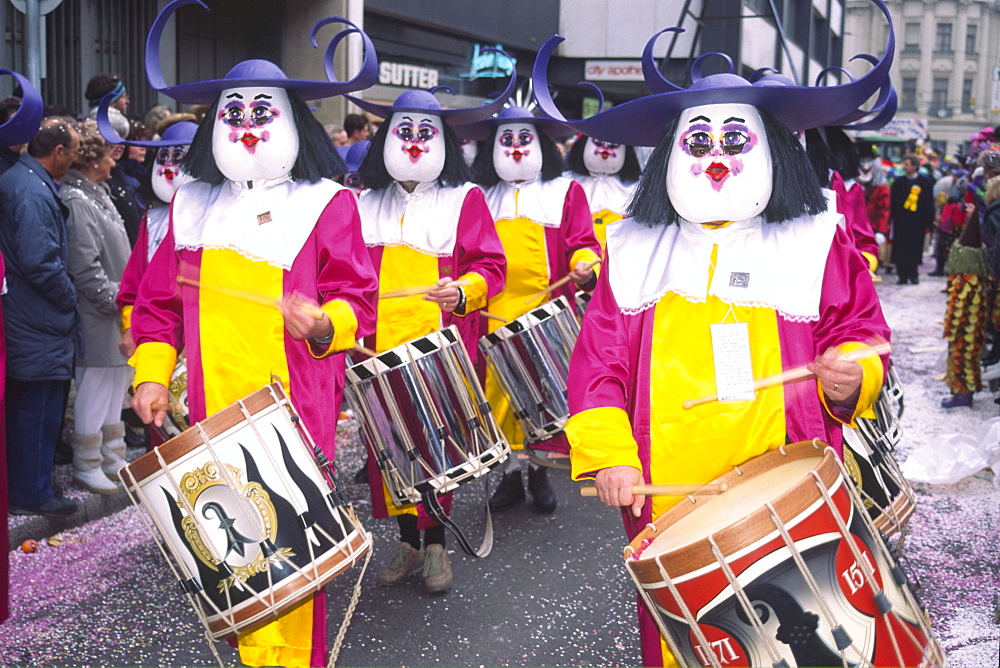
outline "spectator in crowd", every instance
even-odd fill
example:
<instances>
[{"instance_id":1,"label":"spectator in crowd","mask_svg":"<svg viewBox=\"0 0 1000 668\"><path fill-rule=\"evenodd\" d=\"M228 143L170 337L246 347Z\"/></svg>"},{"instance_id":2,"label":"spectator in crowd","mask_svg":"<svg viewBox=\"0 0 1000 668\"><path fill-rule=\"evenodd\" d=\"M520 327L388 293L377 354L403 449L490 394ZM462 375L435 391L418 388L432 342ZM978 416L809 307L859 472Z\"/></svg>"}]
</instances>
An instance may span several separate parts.
<instances>
[{"instance_id":1,"label":"spectator in crowd","mask_svg":"<svg viewBox=\"0 0 1000 668\"><path fill-rule=\"evenodd\" d=\"M107 183L113 167L112 146L101 137L95 121L87 120L80 127L80 146L76 160L64 177L59 196L69 212L69 271L78 293L80 322L83 335L83 346L76 359L76 395L73 408L74 428L70 441L73 452L73 476L75 481L93 493L110 494L116 491L117 472L125 463L124 425L121 419L122 407L129 377L126 359L119 351L118 340L121 329L120 314L115 302L121 279L131 249L124 224L112 200Z\"/></svg>"},{"instance_id":2,"label":"spectator in crowd","mask_svg":"<svg viewBox=\"0 0 1000 668\"><path fill-rule=\"evenodd\" d=\"M69 274L67 212L57 196L57 184L75 160L80 141L75 127L63 121L45 122L17 163L0 178L0 249L6 261L8 291L3 297L7 352L7 430L10 513L22 515L68 515L79 509L77 503L55 494L51 485L54 449L62 422L69 384L73 374L77 332L77 293Z\"/></svg>"},{"instance_id":3,"label":"spectator in crowd","mask_svg":"<svg viewBox=\"0 0 1000 668\"><path fill-rule=\"evenodd\" d=\"M369 122L365 116L358 114L348 114L345 118L344 125L344 129L347 135L347 145L351 145L363 140L369 140L371 135Z\"/></svg>"},{"instance_id":4,"label":"spectator in crowd","mask_svg":"<svg viewBox=\"0 0 1000 668\"><path fill-rule=\"evenodd\" d=\"M933 180L919 172L920 160L916 154L909 154L903 157L902 165L903 175L897 177L890 188L892 239L892 261L896 268L899 285L919 283L918 270L922 257L925 236L931 228L936 215L933 193Z\"/></svg>"},{"instance_id":5,"label":"spectator in crowd","mask_svg":"<svg viewBox=\"0 0 1000 668\"><path fill-rule=\"evenodd\" d=\"M155 129L161 121L173 114L172 108L164 104L157 104L150 107L142 119L142 124L151 131ZM148 140L154 138L149 135L144 137L130 137L130 139Z\"/></svg>"},{"instance_id":6,"label":"spectator in crowd","mask_svg":"<svg viewBox=\"0 0 1000 668\"><path fill-rule=\"evenodd\" d=\"M348 145L348 138L346 130L342 126L329 124L324 126L324 128L334 147L344 146Z\"/></svg>"},{"instance_id":7,"label":"spectator in crowd","mask_svg":"<svg viewBox=\"0 0 1000 668\"><path fill-rule=\"evenodd\" d=\"M124 122L127 127L128 121L126 117L130 100L128 93L124 84L117 75L102 73L96 75L89 80L84 93L90 107L88 118L95 119L98 105L105 96L112 95L111 108L111 115L113 119L113 124ZM125 136L129 135L127 129L119 134Z\"/></svg>"},{"instance_id":8,"label":"spectator in crowd","mask_svg":"<svg viewBox=\"0 0 1000 668\"><path fill-rule=\"evenodd\" d=\"M125 154L126 146L122 144L109 145L114 164L106 181L111 200L123 222L131 248L136 242L139 228L146 206L139 193L141 181L128 173L123 165L119 164ZM125 138L133 135L129 122L123 117L109 112L109 117L112 127L121 137Z\"/></svg>"}]
</instances>

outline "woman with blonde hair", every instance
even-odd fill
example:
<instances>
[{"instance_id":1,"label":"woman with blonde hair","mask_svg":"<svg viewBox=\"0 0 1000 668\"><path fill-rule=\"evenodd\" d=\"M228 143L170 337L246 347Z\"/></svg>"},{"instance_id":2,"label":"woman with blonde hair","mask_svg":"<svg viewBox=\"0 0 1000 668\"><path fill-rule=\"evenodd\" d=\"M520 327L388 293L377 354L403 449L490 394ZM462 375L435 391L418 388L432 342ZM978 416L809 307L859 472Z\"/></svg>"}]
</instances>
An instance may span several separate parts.
<instances>
[{"instance_id":1,"label":"woman with blonde hair","mask_svg":"<svg viewBox=\"0 0 1000 668\"><path fill-rule=\"evenodd\" d=\"M76 395L73 412L74 428L71 438L75 481L92 492L106 494L115 493L117 472L125 462L124 426L120 417L128 381L126 358L119 352L120 313L115 303L121 279L130 251L130 245L123 221L113 203L106 182L115 163L111 155L111 145L103 139L94 121L88 120L79 126L80 142L77 159L64 177L59 196L69 211L69 269L78 293L83 347L78 349L76 364Z\"/></svg>"}]
</instances>

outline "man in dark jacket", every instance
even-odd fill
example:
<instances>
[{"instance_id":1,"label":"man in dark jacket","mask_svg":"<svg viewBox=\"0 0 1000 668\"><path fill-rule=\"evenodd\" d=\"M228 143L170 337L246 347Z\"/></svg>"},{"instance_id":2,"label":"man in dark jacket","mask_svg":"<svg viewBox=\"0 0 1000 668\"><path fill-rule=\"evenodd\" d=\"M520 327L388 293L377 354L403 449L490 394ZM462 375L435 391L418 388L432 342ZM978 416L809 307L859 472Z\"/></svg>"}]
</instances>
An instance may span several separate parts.
<instances>
[{"instance_id":1,"label":"man in dark jacket","mask_svg":"<svg viewBox=\"0 0 1000 668\"><path fill-rule=\"evenodd\" d=\"M914 154L905 155L902 162L904 174L896 178L890 189L892 242L892 262L896 267L899 284L918 283L918 268L921 262L923 252L925 235L932 227L936 214L933 192L933 180L919 173L920 159Z\"/></svg>"},{"instance_id":2,"label":"man in dark jacket","mask_svg":"<svg viewBox=\"0 0 1000 668\"><path fill-rule=\"evenodd\" d=\"M7 349L6 392L9 496L11 514L65 515L77 511L78 503L54 494L51 484L54 450L64 412L67 389L73 374L77 332L77 295L68 271L67 211L57 196L57 184L75 159L80 139L75 129L66 123L47 123L29 144L27 152L0 179L0 249L6 261L7 292L3 297Z\"/></svg>"}]
</instances>

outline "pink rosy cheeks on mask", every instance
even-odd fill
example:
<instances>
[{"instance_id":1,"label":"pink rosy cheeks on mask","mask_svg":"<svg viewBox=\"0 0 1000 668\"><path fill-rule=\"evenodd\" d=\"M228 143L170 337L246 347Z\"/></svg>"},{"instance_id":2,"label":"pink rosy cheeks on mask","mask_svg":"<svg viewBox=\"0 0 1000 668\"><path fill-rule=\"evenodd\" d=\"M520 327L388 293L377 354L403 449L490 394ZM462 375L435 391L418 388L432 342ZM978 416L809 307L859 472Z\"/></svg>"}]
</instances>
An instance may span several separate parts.
<instances>
[{"instance_id":1,"label":"pink rosy cheeks on mask","mask_svg":"<svg viewBox=\"0 0 1000 668\"><path fill-rule=\"evenodd\" d=\"M163 147L157 152L155 160L157 167L157 174L171 181L178 173L178 166L180 162L186 154L186 149L182 147Z\"/></svg>"},{"instance_id":2,"label":"pink rosy cheeks on mask","mask_svg":"<svg viewBox=\"0 0 1000 668\"><path fill-rule=\"evenodd\" d=\"M411 162L417 162L423 153L429 150L428 143L438 135L439 130L432 125L422 123L415 125L411 120L404 120L393 129L393 133L403 142L402 151L409 155Z\"/></svg>"},{"instance_id":3,"label":"pink rosy cheeks on mask","mask_svg":"<svg viewBox=\"0 0 1000 668\"><path fill-rule=\"evenodd\" d=\"M734 156L749 153L758 143L758 137L741 123L727 122L721 127L717 142L711 124L697 124L690 127L680 137L678 147L693 158L705 158L710 162L706 167L705 160L699 160L691 166L691 174L696 177L703 174L712 180L712 185L715 190L721 190L723 184L730 175L739 175L743 170L743 161Z\"/></svg>"},{"instance_id":4,"label":"pink rosy cheeks on mask","mask_svg":"<svg viewBox=\"0 0 1000 668\"><path fill-rule=\"evenodd\" d=\"M270 96L263 94L256 96L247 108L241 95L235 93L227 97L232 98L218 114L218 120L230 127L229 138L231 143L242 142L247 149L249 153L253 154L255 145L261 141L267 142L270 138L270 134L267 130L263 130L256 134L251 130L264 127L280 116L281 112L273 107L270 101Z\"/></svg>"},{"instance_id":5,"label":"pink rosy cheeks on mask","mask_svg":"<svg viewBox=\"0 0 1000 668\"><path fill-rule=\"evenodd\" d=\"M607 160L616 157L616 151L620 148L620 144L605 142L597 139L593 139L592 142L595 148L594 154L602 159Z\"/></svg>"},{"instance_id":6,"label":"pink rosy cheeks on mask","mask_svg":"<svg viewBox=\"0 0 1000 668\"><path fill-rule=\"evenodd\" d=\"M524 130L516 133L505 129L498 138L498 143L506 149L513 149L504 151L504 155L511 158L516 162L520 162L521 159L530 154L530 150L525 150L534 140L534 135L530 131Z\"/></svg>"}]
</instances>

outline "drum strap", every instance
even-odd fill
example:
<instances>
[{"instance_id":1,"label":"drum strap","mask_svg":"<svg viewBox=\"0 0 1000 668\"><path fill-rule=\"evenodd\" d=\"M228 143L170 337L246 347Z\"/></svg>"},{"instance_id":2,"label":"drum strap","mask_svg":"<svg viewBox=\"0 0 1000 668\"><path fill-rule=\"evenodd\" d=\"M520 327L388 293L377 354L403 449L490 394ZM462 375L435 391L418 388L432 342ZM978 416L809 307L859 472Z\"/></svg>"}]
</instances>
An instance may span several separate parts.
<instances>
[{"instance_id":1,"label":"drum strap","mask_svg":"<svg viewBox=\"0 0 1000 668\"><path fill-rule=\"evenodd\" d=\"M491 515L488 502L484 504L485 520L485 526L483 540L479 548L475 548L458 525L446 514L433 490L426 490L421 493L423 506L430 517L444 526L453 534L463 551L470 556L483 559L491 553L493 544L493 531ZM484 485L486 493L486 500L490 498L488 476L484 476Z\"/></svg>"}]
</instances>

